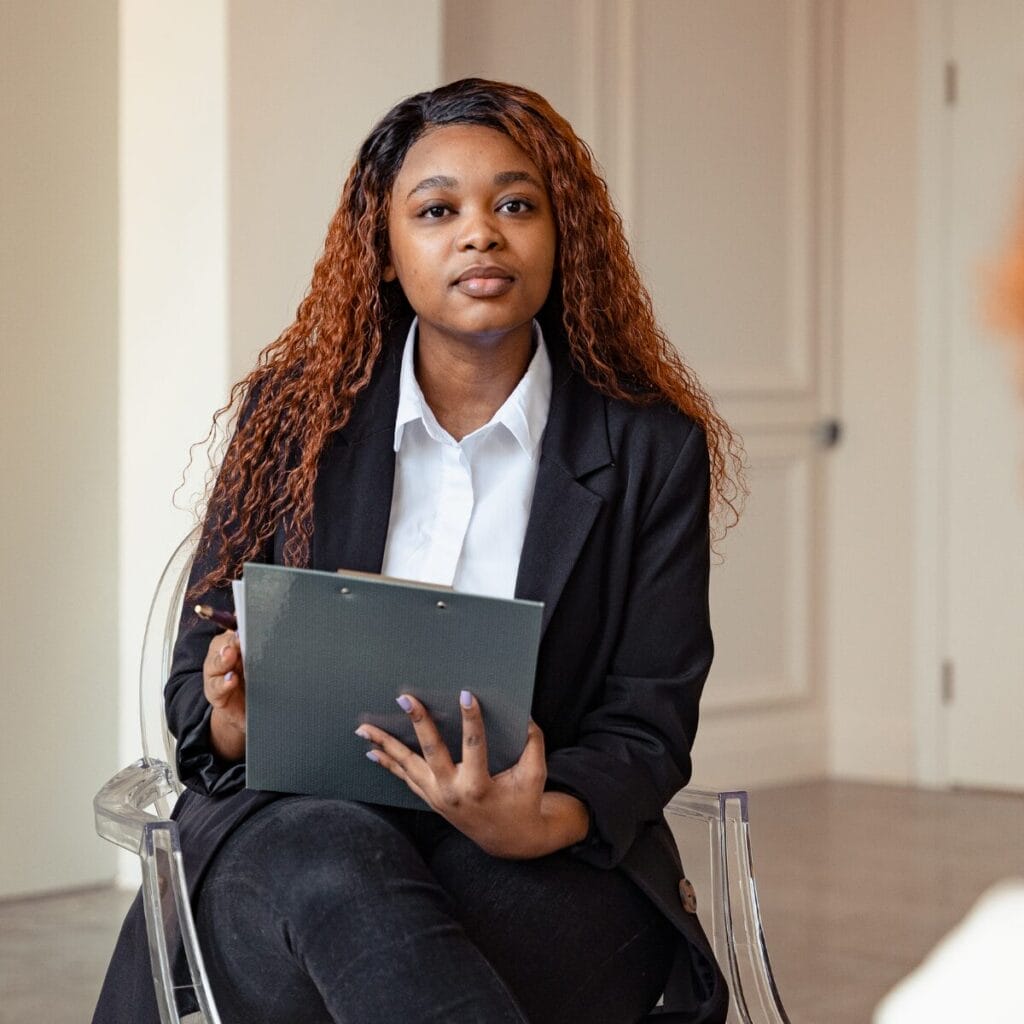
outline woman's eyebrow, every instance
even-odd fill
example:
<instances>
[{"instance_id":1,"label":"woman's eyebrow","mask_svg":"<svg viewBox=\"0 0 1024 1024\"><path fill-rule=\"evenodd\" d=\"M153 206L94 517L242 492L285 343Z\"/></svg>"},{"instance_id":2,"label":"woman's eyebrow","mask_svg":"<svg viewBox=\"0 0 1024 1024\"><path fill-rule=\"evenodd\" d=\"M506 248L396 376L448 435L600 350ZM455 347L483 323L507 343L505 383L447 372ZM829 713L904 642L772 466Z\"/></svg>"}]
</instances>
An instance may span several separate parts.
<instances>
[{"instance_id":1,"label":"woman's eyebrow","mask_svg":"<svg viewBox=\"0 0 1024 1024\"><path fill-rule=\"evenodd\" d=\"M456 189L459 184L458 179L444 175L435 175L422 180L413 187L407 195L407 199L419 193L435 189ZM538 188L542 188L539 182L529 172L522 170L510 170L497 173L492 180L497 187L519 182L523 182L531 184Z\"/></svg>"},{"instance_id":2,"label":"woman's eyebrow","mask_svg":"<svg viewBox=\"0 0 1024 1024\"><path fill-rule=\"evenodd\" d=\"M411 198L415 194L437 188L442 189L455 189L458 184L457 179L443 175L435 175L422 180L409 191L407 199Z\"/></svg>"},{"instance_id":3,"label":"woman's eyebrow","mask_svg":"<svg viewBox=\"0 0 1024 1024\"><path fill-rule=\"evenodd\" d=\"M526 171L520 170L510 170L496 174L493 180L495 185L505 185L520 182L530 183L538 188L542 188L541 184L530 174Z\"/></svg>"}]
</instances>

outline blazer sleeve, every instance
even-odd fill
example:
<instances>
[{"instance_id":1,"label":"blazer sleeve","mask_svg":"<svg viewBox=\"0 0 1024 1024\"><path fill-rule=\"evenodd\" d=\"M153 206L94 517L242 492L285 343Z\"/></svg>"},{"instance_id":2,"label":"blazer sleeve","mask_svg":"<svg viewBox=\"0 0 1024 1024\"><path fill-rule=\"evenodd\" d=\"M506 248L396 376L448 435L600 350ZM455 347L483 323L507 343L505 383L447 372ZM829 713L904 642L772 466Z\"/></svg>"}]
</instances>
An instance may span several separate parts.
<instances>
[{"instance_id":1,"label":"blazer sleeve","mask_svg":"<svg viewBox=\"0 0 1024 1024\"><path fill-rule=\"evenodd\" d=\"M643 827L661 819L666 803L690 779L690 753L698 722L698 702L714 655L708 596L710 559L709 510L710 464L703 430L694 424L687 435L666 478L642 518L635 540L622 626L605 683L603 698L583 719L577 744L549 754L547 788L570 792L585 802L591 812L591 828L586 840L570 849L578 857L596 866L610 868L620 862Z\"/></svg>"}]
</instances>

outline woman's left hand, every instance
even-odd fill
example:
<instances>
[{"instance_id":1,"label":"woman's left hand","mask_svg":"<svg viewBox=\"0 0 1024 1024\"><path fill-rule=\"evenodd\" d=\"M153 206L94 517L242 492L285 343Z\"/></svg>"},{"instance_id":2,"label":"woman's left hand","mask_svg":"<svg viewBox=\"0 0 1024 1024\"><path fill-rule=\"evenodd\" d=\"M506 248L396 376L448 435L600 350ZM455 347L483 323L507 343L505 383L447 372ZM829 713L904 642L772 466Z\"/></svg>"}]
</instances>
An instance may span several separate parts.
<instances>
[{"instance_id":1,"label":"woman's left hand","mask_svg":"<svg viewBox=\"0 0 1024 1024\"><path fill-rule=\"evenodd\" d=\"M492 856L513 859L528 859L542 856L583 840L589 830L589 814L584 803L566 793L544 791L547 774L543 733L530 719L526 746L516 764L492 777L489 773L485 730L479 703L464 690L460 702L463 729L461 762L454 763L437 728L421 702L405 694L397 701L410 718L423 754L417 754L388 733L366 723L355 732L376 745L367 755L406 783L409 789Z\"/></svg>"}]
</instances>

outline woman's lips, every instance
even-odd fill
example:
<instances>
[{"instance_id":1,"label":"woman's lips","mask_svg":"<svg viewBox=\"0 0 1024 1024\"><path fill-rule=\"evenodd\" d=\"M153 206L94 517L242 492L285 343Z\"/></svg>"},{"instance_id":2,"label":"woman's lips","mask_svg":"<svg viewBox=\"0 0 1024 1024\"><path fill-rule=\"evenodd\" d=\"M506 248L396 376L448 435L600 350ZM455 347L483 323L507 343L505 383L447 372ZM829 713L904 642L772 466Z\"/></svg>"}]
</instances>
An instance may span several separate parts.
<instances>
[{"instance_id":1,"label":"woman's lips","mask_svg":"<svg viewBox=\"0 0 1024 1024\"><path fill-rule=\"evenodd\" d=\"M514 279L510 277L503 277L489 276L485 277L469 276L457 280L454 286L463 293L472 297L488 298L504 295L513 287Z\"/></svg>"},{"instance_id":2,"label":"woman's lips","mask_svg":"<svg viewBox=\"0 0 1024 1024\"><path fill-rule=\"evenodd\" d=\"M487 298L501 296L510 290L514 282L514 275L497 263L482 263L467 267L454 282L454 287L470 297Z\"/></svg>"}]
</instances>

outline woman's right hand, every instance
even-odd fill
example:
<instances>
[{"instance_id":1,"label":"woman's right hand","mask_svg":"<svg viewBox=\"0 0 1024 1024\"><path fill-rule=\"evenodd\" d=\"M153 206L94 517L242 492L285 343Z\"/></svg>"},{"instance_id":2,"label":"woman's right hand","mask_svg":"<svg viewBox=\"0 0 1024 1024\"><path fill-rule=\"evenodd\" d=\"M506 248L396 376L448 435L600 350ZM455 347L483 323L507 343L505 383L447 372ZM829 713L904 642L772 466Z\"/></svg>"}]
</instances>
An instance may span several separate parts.
<instances>
[{"instance_id":1,"label":"woman's right hand","mask_svg":"<svg viewBox=\"0 0 1024 1024\"><path fill-rule=\"evenodd\" d=\"M245 754L245 692L243 662L237 633L229 631L218 635L211 640L203 666L204 694L213 709L210 724L212 745L215 753L226 761L241 761Z\"/></svg>"}]
</instances>

